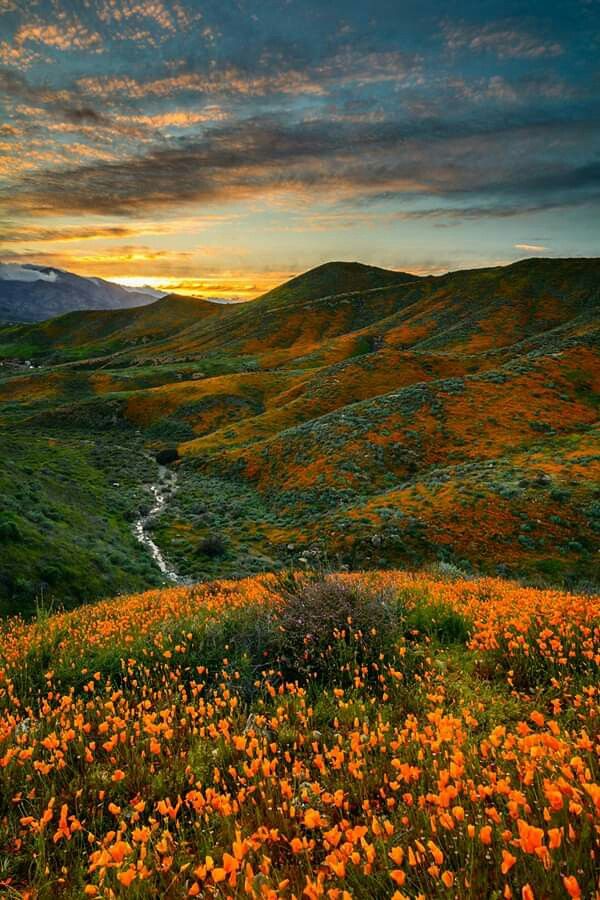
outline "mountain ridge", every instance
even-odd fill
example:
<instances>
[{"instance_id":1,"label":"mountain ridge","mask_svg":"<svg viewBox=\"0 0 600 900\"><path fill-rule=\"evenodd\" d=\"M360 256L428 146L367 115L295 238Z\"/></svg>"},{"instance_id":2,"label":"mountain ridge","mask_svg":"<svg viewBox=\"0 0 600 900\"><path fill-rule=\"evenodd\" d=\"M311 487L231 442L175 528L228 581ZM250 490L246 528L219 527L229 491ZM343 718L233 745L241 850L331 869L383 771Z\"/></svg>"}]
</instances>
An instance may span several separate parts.
<instances>
[{"instance_id":1,"label":"mountain ridge","mask_svg":"<svg viewBox=\"0 0 600 900\"><path fill-rule=\"evenodd\" d=\"M180 336L174 333L167 316L157 327L153 340L160 342L160 352L175 357L192 353L204 355L224 350L237 355L268 353L276 365L292 357L318 352L326 339L331 342L331 352L336 353L335 342L344 344L344 336L353 333L364 343L384 339L387 344L403 348L478 352L512 344L563 324L575 312L570 308L575 305L582 316L592 315L599 302L600 261L596 260L545 260L531 259L504 267L460 271L436 277L414 278L399 272L398 284L353 291L353 283L334 277L340 292L334 295L314 296L299 300L298 277L254 300L222 308L220 316L197 317L190 313ZM22 336L35 342L39 333L35 326L0 335L0 343L17 343ZM134 350L138 360L155 352L151 341L147 347ZM560 290L549 293L544 281L548 278ZM40 341L45 353L52 353L52 341ZM331 274L339 264L329 264L326 268ZM288 285L295 284L291 303ZM486 321L480 317L484 308L489 311ZM560 292L571 298L565 305ZM331 304L329 296L337 297L339 302ZM190 310L208 309L200 304ZM346 348L338 350L343 359ZM441 326L445 320L447 327L445 333ZM349 264L341 264L347 273Z\"/></svg>"},{"instance_id":2,"label":"mountain ridge","mask_svg":"<svg viewBox=\"0 0 600 900\"><path fill-rule=\"evenodd\" d=\"M0 321L19 322L31 322L42 321L73 310L86 309L90 310L132 308L150 303L154 299L144 291L137 292L99 278L86 278L56 267L28 265L20 266L0 263Z\"/></svg>"}]
</instances>

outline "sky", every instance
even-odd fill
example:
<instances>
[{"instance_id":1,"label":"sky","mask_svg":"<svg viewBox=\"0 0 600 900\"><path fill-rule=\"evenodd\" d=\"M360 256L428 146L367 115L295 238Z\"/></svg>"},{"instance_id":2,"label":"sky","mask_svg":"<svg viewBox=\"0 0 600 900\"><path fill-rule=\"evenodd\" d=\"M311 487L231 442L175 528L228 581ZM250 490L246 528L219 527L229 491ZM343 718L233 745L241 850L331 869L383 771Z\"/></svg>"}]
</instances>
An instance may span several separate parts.
<instances>
[{"instance_id":1,"label":"sky","mask_svg":"<svg viewBox=\"0 0 600 900\"><path fill-rule=\"evenodd\" d=\"M509 263L527 256L600 256L600 0L444 0L70 0L0 0L0 257L5 263L49 265L136 285L147 284L204 296L249 298L303 270L332 259L353 260L418 273Z\"/></svg>"}]
</instances>

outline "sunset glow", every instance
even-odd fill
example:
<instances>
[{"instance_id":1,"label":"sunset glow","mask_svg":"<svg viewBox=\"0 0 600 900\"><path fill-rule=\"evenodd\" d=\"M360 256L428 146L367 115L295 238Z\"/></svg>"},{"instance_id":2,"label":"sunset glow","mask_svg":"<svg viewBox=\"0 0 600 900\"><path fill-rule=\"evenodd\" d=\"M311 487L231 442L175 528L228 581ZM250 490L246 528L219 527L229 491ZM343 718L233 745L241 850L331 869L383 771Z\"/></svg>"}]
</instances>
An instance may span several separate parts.
<instances>
[{"instance_id":1,"label":"sunset glow","mask_svg":"<svg viewBox=\"0 0 600 900\"><path fill-rule=\"evenodd\" d=\"M193 296L227 300L249 300L272 289L295 273L273 273L269 275L258 274L253 280L246 275L223 272L222 275L200 279L172 278L156 276L117 276L106 279L130 288L149 287L171 293Z\"/></svg>"},{"instance_id":2,"label":"sunset glow","mask_svg":"<svg viewBox=\"0 0 600 900\"><path fill-rule=\"evenodd\" d=\"M419 273L506 263L528 255L591 256L600 200L598 187L599 103L595 82L599 20L597 3L557 3L550 18L545 4L493 3L485 8L463 2L449 10L437 2L398 4L384 0L363 4L268 1L254 6L182 0L73 2L69 0L12 0L0 4L0 87L3 109L0 143L2 261L56 266L129 283L153 284L222 297L252 297L288 276L330 259L351 259Z\"/></svg>"}]
</instances>

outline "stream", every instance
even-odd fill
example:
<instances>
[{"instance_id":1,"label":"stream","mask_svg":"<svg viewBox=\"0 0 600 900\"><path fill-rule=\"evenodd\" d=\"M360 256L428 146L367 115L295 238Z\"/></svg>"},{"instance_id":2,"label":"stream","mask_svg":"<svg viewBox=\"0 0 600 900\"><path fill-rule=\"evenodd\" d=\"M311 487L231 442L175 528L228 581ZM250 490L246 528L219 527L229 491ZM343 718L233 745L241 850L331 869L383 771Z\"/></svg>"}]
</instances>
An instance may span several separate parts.
<instances>
[{"instance_id":1,"label":"stream","mask_svg":"<svg viewBox=\"0 0 600 900\"><path fill-rule=\"evenodd\" d=\"M186 579L178 574L167 560L158 546L151 537L149 530L152 522L162 511L176 490L177 478L176 473L162 465L159 465L158 480L149 486L153 501L149 511L134 521L133 532L138 541L147 548L163 575L171 582L181 584L186 583Z\"/></svg>"}]
</instances>

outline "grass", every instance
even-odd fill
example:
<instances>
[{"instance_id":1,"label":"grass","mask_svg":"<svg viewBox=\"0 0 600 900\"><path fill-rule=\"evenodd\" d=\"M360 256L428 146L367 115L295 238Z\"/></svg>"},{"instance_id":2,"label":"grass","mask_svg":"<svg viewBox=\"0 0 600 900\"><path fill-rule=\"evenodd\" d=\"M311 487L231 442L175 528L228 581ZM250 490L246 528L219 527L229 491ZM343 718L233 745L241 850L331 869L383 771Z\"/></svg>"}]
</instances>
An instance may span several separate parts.
<instances>
[{"instance_id":1,"label":"grass","mask_svg":"<svg viewBox=\"0 0 600 900\"><path fill-rule=\"evenodd\" d=\"M125 450L111 442L91 441L88 434L57 438L11 431L0 435L0 450L3 460L0 482L2 509L0 520L0 543L2 558L0 577L0 614L32 615L41 602L68 607L120 592L130 591L161 583L160 573L131 534L131 522L137 510L147 500L141 482L155 478L156 467L133 442Z\"/></svg>"}]
</instances>

